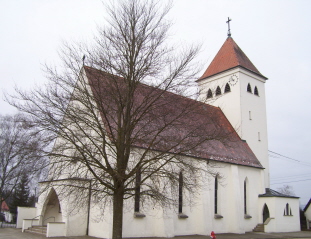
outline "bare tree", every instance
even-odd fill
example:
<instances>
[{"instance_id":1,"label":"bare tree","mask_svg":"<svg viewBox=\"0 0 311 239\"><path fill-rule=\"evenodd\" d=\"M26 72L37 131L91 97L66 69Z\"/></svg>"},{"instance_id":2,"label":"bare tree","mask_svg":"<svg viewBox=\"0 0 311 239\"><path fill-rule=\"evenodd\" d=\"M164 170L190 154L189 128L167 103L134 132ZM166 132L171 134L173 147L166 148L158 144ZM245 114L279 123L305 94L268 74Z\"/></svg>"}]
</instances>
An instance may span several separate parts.
<instances>
[{"instance_id":1,"label":"bare tree","mask_svg":"<svg viewBox=\"0 0 311 239\"><path fill-rule=\"evenodd\" d=\"M20 114L12 115L0 116L0 198L1 202L11 196L12 193L16 187L21 177L24 173L27 174L29 179L33 178L40 175L46 164L42 152L42 148L44 144L43 135L35 131L27 122L26 118Z\"/></svg>"},{"instance_id":2,"label":"bare tree","mask_svg":"<svg viewBox=\"0 0 311 239\"><path fill-rule=\"evenodd\" d=\"M284 185L276 190L278 190L278 192L279 192L286 195L291 196L295 196L294 190L292 186L288 185Z\"/></svg>"},{"instance_id":3,"label":"bare tree","mask_svg":"<svg viewBox=\"0 0 311 239\"><path fill-rule=\"evenodd\" d=\"M89 47L81 44L64 46L62 54L64 69L60 72L51 67L47 67L46 71L50 82L45 88L37 89L27 93L20 90L11 103L31 117L31 123L43 131L52 132L54 137L49 140L56 140L53 149L50 153L50 170L48 182L57 182L65 188L63 193L78 193L82 198L88 196L86 192L90 190L92 197L112 202L113 212L113 238L122 238L122 220L125 199L134 198L148 204L152 203L162 205L178 205L179 184L194 196L205 173L217 173L206 164L208 158L215 154L215 148L222 148L222 153L226 154L225 142L233 147L238 137L232 128L222 128L218 120L223 116L218 109L185 97L194 93L189 90L197 72L196 65L192 63L198 51L198 47L192 47L176 52L176 47L169 47L166 42L170 24L165 18L171 7L161 7L158 1L131 0L118 2L117 6L111 5L106 9L110 15L107 26L100 29L95 44ZM81 69L81 52L87 55L85 63ZM135 211L139 213L139 207L135 206ZM63 185L61 179L68 179ZM77 201L83 203L86 199Z\"/></svg>"}]
</instances>

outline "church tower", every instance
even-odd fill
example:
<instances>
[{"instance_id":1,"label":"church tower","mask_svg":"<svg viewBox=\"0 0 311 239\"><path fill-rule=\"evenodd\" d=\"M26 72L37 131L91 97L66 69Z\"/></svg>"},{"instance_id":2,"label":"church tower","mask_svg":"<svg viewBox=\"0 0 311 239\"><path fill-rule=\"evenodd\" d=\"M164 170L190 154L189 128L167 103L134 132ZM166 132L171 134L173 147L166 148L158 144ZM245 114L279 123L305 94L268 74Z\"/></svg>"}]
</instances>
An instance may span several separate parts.
<instances>
[{"instance_id":1,"label":"church tower","mask_svg":"<svg viewBox=\"0 0 311 239\"><path fill-rule=\"evenodd\" d=\"M259 71L235 42L229 33L227 39L215 57L204 73L197 81L199 88L200 100L207 103L221 108L224 113L241 138L246 141L264 168L264 186L269 189L269 171L268 146L266 112L265 91L265 83L267 79Z\"/></svg>"}]
</instances>

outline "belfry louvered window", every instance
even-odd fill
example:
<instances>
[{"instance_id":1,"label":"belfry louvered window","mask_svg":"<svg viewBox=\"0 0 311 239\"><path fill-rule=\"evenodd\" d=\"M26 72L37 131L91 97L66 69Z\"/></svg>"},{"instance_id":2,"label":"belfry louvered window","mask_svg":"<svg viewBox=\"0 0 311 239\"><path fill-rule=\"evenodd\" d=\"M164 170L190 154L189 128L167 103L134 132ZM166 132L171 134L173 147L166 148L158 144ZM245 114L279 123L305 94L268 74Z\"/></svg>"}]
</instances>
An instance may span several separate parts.
<instances>
[{"instance_id":1,"label":"belfry louvered window","mask_svg":"<svg viewBox=\"0 0 311 239\"><path fill-rule=\"evenodd\" d=\"M216 96L221 95L221 90L219 86L217 86L216 91Z\"/></svg>"},{"instance_id":2,"label":"belfry louvered window","mask_svg":"<svg viewBox=\"0 0 311 239\"><path fill-rule=\"evenodd\" d=\"M230 85L227 83L225 86L225 91L224 92L226 93L231 91Z\"/></svg>"},{"instance_id":3,"label":"belfry louvered window","mask_svg":"<svg viewBox=\"0 0 311 239\"><path fill-rule=\"evenodd\" d=\"M210 88L207 93L207 98L212 98L213 96L213 94Z\"/></svg>"},{"instance_id":4,"label":"belfry louvered window","mask_svg":"<svg viewBox=\"0 0 311 239\"><path fill-rule=\"evenodd\" d=\"M258 96L259 96L259 93L256 85L254 89L254 94Z\"/></svg>"},{"instance_id":5,"label":"belfry louvered window","mask_svg":"<svg viewBox=\"0 0 311 239\"><path fill-rule=\"evenodd\" d=\"M248 83L247 88L247 92L248 92L252 93L252 89L250 83Z\"/></svg>"}]
</instances>

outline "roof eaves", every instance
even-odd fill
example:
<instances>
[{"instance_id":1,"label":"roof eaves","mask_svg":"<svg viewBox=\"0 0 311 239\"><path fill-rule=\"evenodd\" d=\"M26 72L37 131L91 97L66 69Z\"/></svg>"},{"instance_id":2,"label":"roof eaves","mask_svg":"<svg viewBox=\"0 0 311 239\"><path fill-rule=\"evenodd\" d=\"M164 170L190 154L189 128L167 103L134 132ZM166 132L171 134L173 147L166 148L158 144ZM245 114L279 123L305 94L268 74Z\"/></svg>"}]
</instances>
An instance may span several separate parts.
<instances>
[{"instance_id":1,"label":"roof eaves","mask_svg":"<svg viewBox=\"0 0 311 239\"><path fill-rule=\"evenodd\" d=\"M298 199L299 197L288 195L283 194L269 188L266 188L266 193L264 194L259 194L259 197L275 197L290 198L296 198Z\"/></svg>"},{"instance_id":2,"label":"roof eaves","mask_svg":"<svg viewBox=\"0 0 311 239\"><path fill-rule=\"evenodd\" d=\"M50 183L55 182L70 181L81 181L90 182L91 180L92 179L81 178L75 177L70 178L58 179L53 180L41 181L38 183Z\"/></svg>"},{"instance_id":3,"label":"roof eaves","mask_svg":"<svg viewBox=\"0 0 311 239\"><path fill-rule=\"evenodd\" d=\"M251 70L247 68L240 65L236 65L238 66L235 66L231 68L227 69L223 71L218 72L214 74L207 76L203 78L199 78L199 79L195 81L198 82L199 82L205 79L221 74L225 72L230 71L236 68L240 67L247 71L248 71L264 79L264 80L268 80L269 79L261 74L258 74L258 73Z\"/></svg>"},{"instance_id":4,"label":"roof eaves","mask_svg":"<svg viewBox=\"0 0 311 239\"><path fill-rule=\"evenodd\" d=\"M311 197L307 204L303 210L305 213L306 211L310 205L311 203Z\"/></svg>"},{"instance_id":5,"label":"roof eaves","mask_svg":"<svg viewBox=\"0 0 311 239\"><path fill-rule=\"evenodd\" d=\"M254 168L261 169L265 169L262 165L256 164L258 165L249 165L236 162L232 162L228 161L231 159L232 161L235 159L231 158L226 158L229 160L225 161L219 160L220 157L211 157L207 158L203 157L199 157L194 155L190 155L186 153L174 153L170 152L170 154L182 156L191 158L200 160L211 161L221 163L225 163L242 166ZM145 147L134 145L133 146L134 148L143 149L145 149ZM161 152L165 152L158 149L151 149L154 151Z\"/></svg>"}]
</instances>

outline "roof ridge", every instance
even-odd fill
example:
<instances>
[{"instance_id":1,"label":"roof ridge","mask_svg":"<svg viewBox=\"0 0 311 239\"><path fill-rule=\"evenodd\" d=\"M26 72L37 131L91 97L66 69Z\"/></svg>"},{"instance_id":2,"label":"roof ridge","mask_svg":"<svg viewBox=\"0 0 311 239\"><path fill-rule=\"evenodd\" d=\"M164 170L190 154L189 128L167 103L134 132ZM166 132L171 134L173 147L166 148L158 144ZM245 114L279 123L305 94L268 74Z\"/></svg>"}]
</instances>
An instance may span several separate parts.
<instances>
[{"instance_id":1,"label":"roof ridge","mask_svg":"<svg viewBox=\"0 0 311 239\"><path fill-rule=\"evenodd\" d=\"M151 88L157 89L163 91L168 94L171 94L175 96L179 97L196 102L205 106L207 105L208 106L212 108L218 109L219 107L214 106L204 102L191 98L188 97L183 95L180 95L176 93L166 90L165 90L151 86L145 83L140 82L141 85L146 87ZM83 67L88 68L90 69L88 70L95 70L100 72L104 74L108 74L112 76L117 77L121 79L123 79L123 77L118 76L111 73L106 72L96 68L84 65Z\"/></svg>"}]
</instances>

